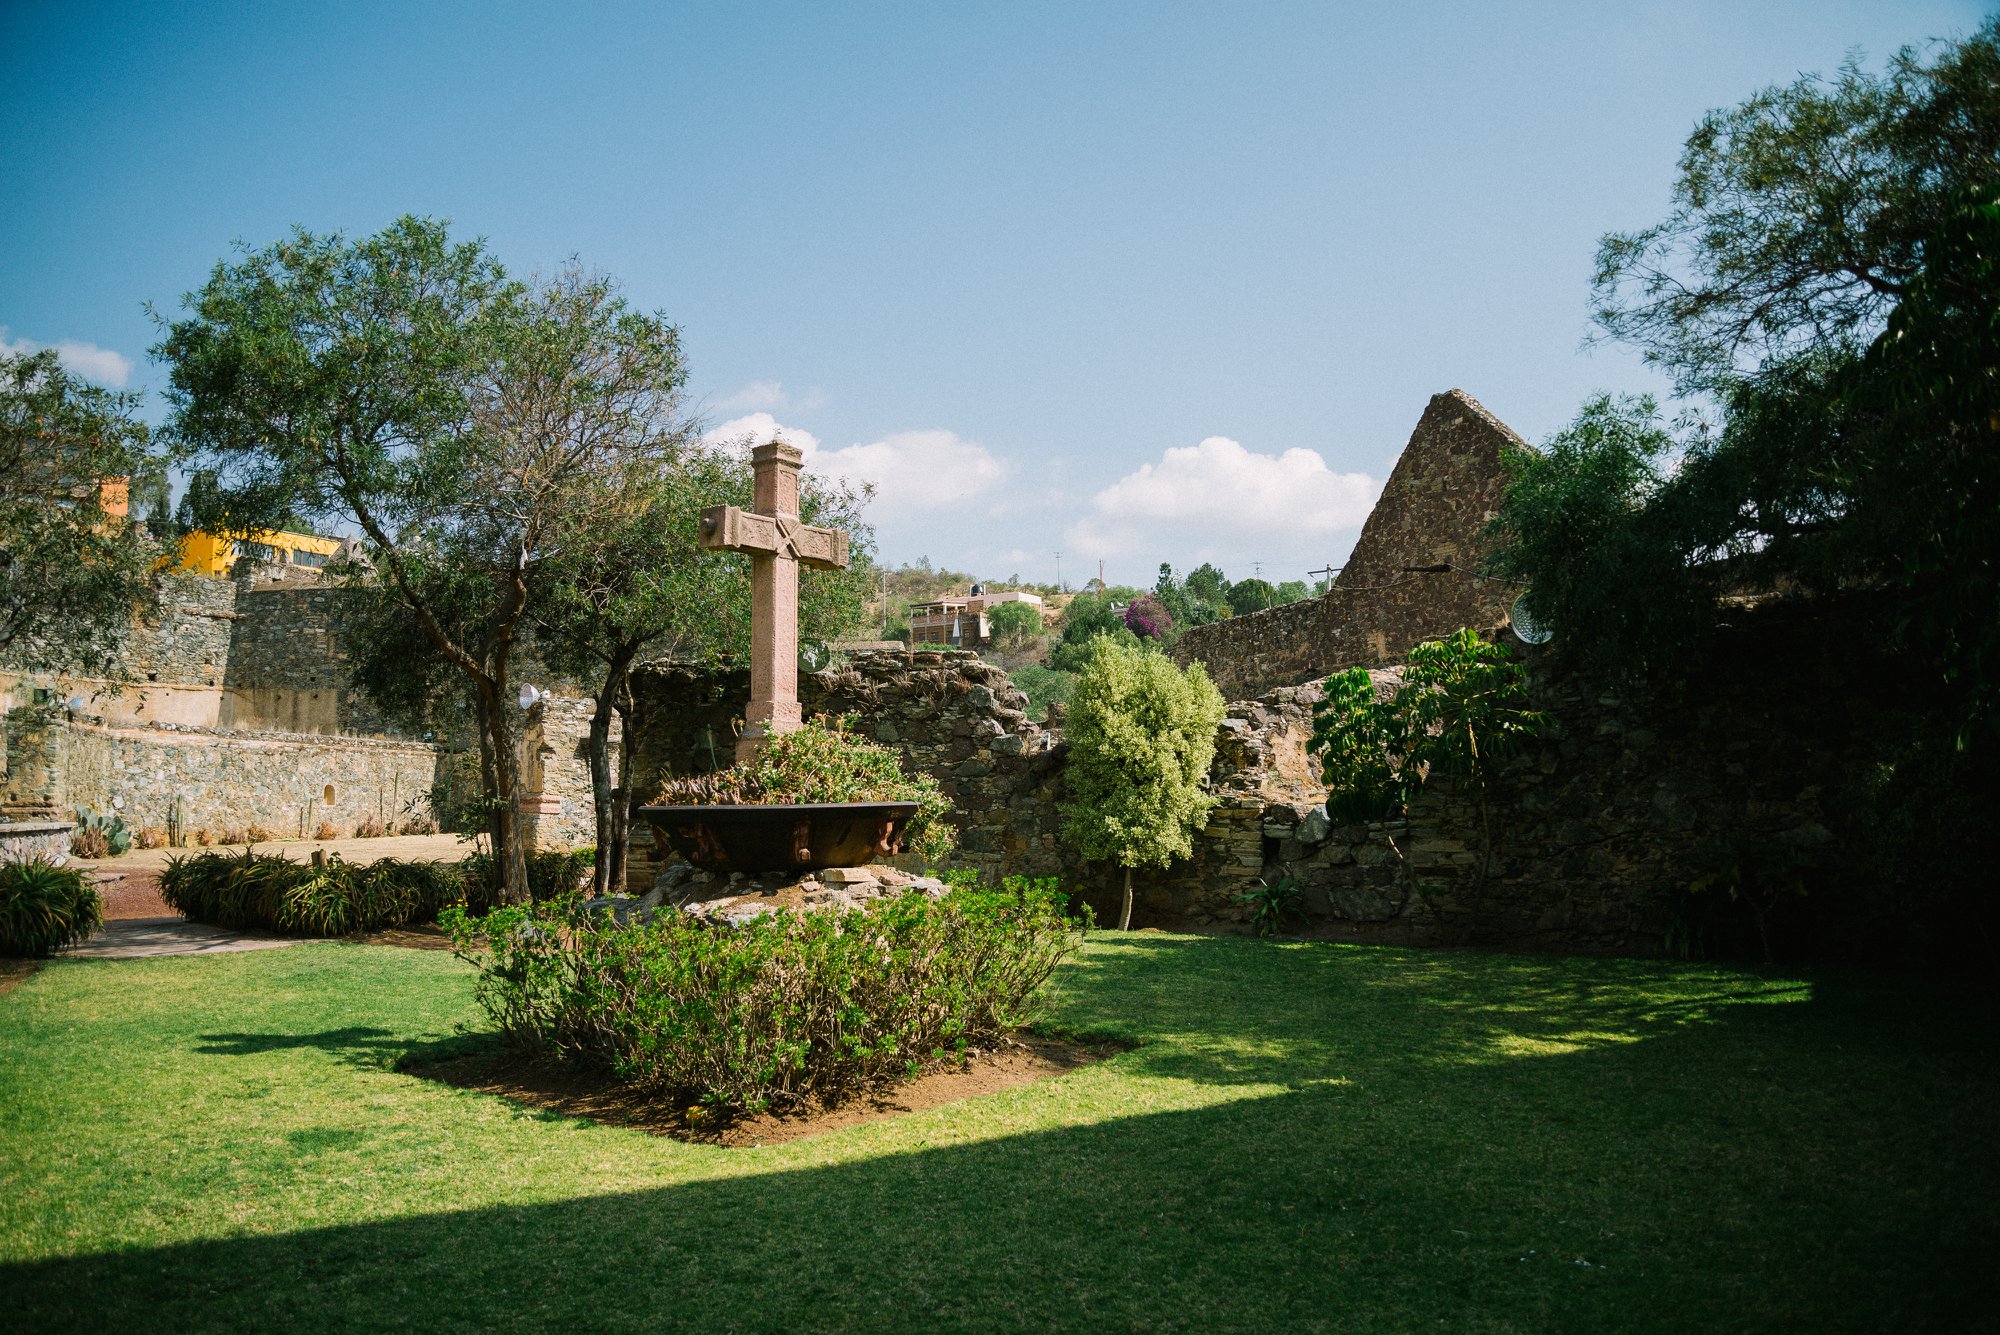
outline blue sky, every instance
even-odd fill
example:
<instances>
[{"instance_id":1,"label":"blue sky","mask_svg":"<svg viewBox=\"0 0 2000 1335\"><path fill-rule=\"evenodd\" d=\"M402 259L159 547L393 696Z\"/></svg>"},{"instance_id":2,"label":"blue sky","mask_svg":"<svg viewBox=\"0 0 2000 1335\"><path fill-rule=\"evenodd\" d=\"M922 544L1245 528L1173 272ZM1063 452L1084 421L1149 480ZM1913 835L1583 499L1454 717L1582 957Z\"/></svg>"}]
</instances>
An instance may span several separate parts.
<instances>
[{"instance_id":1,"label":"blue sky","mask_svg":"<svg viewBox=\"0 0 2000 1335\"><path fill-rule=\"evenodd\" d=\"M261 246L294 225L365 233L405 211L448 217L523 272L579 257L682 325L697 405L718 428L790 431L820 467L878 483L874 520L883 556L1034 579L1094 574L1147 583L1160 560L1288 579L1343 555L1430 394L1463 387L1532 441L1559 427L1593 389L1658 387L1627 352L1583 347L1594 239L1662 216L1679 145L1701 112L1860 50L1872 65L1900 44L1969 31L1983 3L1188 5L27 4L8 0L0 17L0 340L60 347L80 370L145 391L163 383L143 302L169 310L238 239Z\"/></svg>"}]
</instances>

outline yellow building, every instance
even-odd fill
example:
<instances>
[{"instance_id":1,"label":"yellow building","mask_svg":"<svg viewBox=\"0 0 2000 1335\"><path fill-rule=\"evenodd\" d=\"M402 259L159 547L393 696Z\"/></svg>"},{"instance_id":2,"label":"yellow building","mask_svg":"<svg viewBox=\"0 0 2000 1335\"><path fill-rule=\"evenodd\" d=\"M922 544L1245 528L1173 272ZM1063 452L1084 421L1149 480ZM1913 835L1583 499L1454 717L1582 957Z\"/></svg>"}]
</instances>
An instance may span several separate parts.
<instances>
[{"instance_id":1,"label":"yellow building","mask_svg":"<svg viewBox=\"0 0 2000 1335\"><path fill-rule=\"evenodd\" d=\"M201 532L192 533L182 542L177 567L216 577L228 577L236 560L246 557L270 565L293 565L318 569L328 565L341 548L340 540L312 535L281 531L259 530L237 537Z\"/></svg>"}]
</instances>

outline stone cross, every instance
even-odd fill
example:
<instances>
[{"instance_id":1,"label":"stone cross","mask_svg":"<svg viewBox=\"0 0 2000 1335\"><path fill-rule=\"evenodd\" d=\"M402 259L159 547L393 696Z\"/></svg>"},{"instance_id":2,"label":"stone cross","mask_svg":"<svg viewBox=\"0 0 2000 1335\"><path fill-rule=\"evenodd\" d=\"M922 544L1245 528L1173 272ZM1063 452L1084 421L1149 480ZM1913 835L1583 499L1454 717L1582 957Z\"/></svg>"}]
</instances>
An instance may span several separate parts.
<instances>
[{"instance_id":1,"label":"stone cross","mask_svg":"<svg viewBox=\"0 0 2000 1335\"><path fill-rule=\"evenodd\" d=\"M797 695L798 615L798 566L820 569L844 568L848 563L849 538L846 532L802 524L798 512L800 449L776 439L753 448L754 510L730 506L708 507L702 513L700 543L705 549L747 552L752 564L752 626L751 699L736 749L739 762L753 757L765 737L799 729L802 717Z\"/></svg>"}]
</instances>

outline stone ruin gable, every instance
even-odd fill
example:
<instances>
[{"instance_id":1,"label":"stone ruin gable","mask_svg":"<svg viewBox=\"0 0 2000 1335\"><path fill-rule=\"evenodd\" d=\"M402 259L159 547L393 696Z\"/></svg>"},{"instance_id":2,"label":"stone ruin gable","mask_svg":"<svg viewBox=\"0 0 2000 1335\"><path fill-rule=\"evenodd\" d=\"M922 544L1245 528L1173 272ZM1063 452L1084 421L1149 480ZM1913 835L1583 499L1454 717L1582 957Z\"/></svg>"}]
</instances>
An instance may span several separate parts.
<instances>
[{"instance_id":1,"label":"stone ruin gable","mask_svg":"<svg viewBox=\"0 0 2000 1335\"><path fill-rule=\"evenodd\" d=\"M427 814L441 752L433 745L388 740L172 727L124 726L66 720L41 711L17 710L6 718L7 772L5 802L47 803L64 812L83 807L120 814L131 827L165 826L172 801L180 799L184 829L217 832L260 824L280 837L294 837L326 819L348 832L369 816L391 824L410 813Z\"/></svg>"},{"instance_id":2,"label":"stone ruin gable","mask_svg":"<svg viewBox=\"0 0 2000 1335\"><path fill-rule=\"evenodd\" d=\"M954 804L960 829L959 863L992 876L1064 874L1071 864L1057 837L1060 753L1050 749L1052 737L1025 716L1026 697L1003 671L967 651L865 653L824 671L802 676L799 693L804 715L855 715L859 734L898 748L908 766L934 775ZM733 754L734 730L749 697L748 671L658 664L635 669L632 688L641 707L631 755L632 790L642 804L666 779L727 766ZM662 869L642 826L634 830L628 886L643 893Z\"/></svg>"},{"instance_id":3,"label":"stone ruin gable","mask_svg":"<svg viewBox=\"0 0 2000 1335\"><path fill-rule=\"evenodd\" d=\"M1318 598L1186 629L1173 650L1182 666L1200 660L1226 696L1247 696L1319 678L1346 667L1401 662L1413 645L1468 627L1485 632L1505 625L1515 590L1471 573L1481 551L1481 529L1499 505L1507 481L1502 451L1524 445L1520 438L1463 391L1455 389L1431 398L1332 590Z\"/></svg>"},{"instance_id":4,"label":"stone ruin gable","mask_svg":"<svg viewBox=\"0 0 2000 1335\"><path fill-rule=\"evenodd\" d=\"M577 848L596 841L595 807L588 752L588 732L596 708L594 700L550 695L532 706L524 721L521 740L523 797L520 802L524 835L531 849ZM614 713L610 733L615 775L617 748L623 744L621 722Z\"/></svg>"}]
</instances>

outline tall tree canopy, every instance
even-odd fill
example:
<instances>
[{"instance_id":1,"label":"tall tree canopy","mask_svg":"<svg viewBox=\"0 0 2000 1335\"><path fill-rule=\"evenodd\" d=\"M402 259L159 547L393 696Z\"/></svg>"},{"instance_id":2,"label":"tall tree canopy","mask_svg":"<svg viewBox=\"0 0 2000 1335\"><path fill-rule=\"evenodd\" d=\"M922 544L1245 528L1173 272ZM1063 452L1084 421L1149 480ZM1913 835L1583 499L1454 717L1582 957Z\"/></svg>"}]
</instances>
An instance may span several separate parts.
<instances>
[{"instance_id":1,"label":"tall tree canopy","mask_svg":"<svg viewBox=\"0 0 2000 1335\"><path fill-rule=\"evenodd\" d=\"M1651 399L1598 396L1540 452L1513 457L1514 479L1495 522L1490 572L1528 585L1527 606L1580 657L1613 674L1654 674L1696 652L1716 625L1721 595L1779 587L1900 589L1904 640L1964 689L1963 736L1994 730L2000 643L2000 477L2000 356L1996 356L1994 255L2000 252L2000 17L1963 42L1927 53L1903 50L1878 77L1851 63L1833 80L1808 78L1705 117L1684 153L1673 213L1656 228L1607 238L1600 254L1598 322L1673 373L1689 404L1670 418Z\"/></svg>"},{"instance_id":2,"label":"tall tree canopy","mask_svg":"<svg viewBox=\"0 0 2000 1335\"><path fill-rule=\"evenodd\" d=\"M477 242L453 242L442 222L407 217L360 241L305 232L217 267L155 350L170 366L171 431L186 457L215 472L214 515L193 517L236 530L265 526L287 513L363 532L385 590L459 676L475 707L495 851L508 901L528 897L520 827L519 713L509 690L513 656L529 615L536 570L580 532L608 529L645 494L641 484L685 443L678 400L685 377L677 331L662 316L632 309L610 281L569 266L553 278L519 283Z\"/></svg>"},{"instance_id":3,"label":"tall tree canopy","mask_svg":"<svg viewBox=\"0 0 2000 1335\"><path fill-rule=\"evenodd\" d=\"M20 356L0 352L0 653L17 666L44 671L105 671L137 613L153 600L159 549L141 525L115 513L122 486L160 472L146 427L135 419L136 396L112 393L70 376L52 350Z\"/></svg>"}]
</instances>

